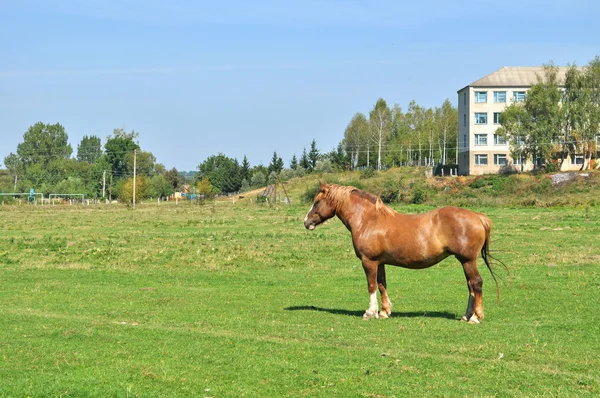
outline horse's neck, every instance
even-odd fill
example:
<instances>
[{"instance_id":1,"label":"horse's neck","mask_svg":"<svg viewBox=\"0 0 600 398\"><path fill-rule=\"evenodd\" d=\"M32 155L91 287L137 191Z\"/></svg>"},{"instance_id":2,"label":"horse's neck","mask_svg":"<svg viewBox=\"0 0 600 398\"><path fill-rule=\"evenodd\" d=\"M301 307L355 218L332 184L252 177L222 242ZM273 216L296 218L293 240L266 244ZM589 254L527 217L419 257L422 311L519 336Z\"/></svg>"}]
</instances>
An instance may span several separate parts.
<instances>
[{"instance_id":1,"label":"horse's neck","mask_svg":"<svg viewBox=\"0 0 600 398\"><path fill-rule=\"evenodd\" d=\"M368 206L373 204L368 203L364 198L357 198L353 200L347 200L338 205L336 209L336 214L349 231L352 232L353 228L357 228L362 225L363 213L368 210Z\"/></svg>"}]
</instances>

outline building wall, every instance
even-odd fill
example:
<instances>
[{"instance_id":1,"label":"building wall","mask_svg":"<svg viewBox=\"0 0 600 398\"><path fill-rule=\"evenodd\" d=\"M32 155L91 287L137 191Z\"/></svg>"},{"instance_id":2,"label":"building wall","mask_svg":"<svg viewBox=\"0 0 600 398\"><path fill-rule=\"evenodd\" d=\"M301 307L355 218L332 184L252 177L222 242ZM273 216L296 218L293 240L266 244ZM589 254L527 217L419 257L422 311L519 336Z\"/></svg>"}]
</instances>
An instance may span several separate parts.
<instances>
[{"instance_id":1,"label":"building wall","mask_svg":"<svg viewBox=\"0 0 600 398\"><path fill-rule=\"evenodd\" d=\"M459 175L476 175L498 173L503 167L512 167L518 170L527 171L534 168L530 161L521 166L518 160L512 158L508 142L502 142L501 137L497 137L495 133L500 125L494 115L498 115L509 105L513 102L514 92L526 93L529 87L474 87L468 86L458 92L459 100L458 112L459 116ZM504 93L504 102L496 102L494 92Z\"/></svg>"}]
</instances>

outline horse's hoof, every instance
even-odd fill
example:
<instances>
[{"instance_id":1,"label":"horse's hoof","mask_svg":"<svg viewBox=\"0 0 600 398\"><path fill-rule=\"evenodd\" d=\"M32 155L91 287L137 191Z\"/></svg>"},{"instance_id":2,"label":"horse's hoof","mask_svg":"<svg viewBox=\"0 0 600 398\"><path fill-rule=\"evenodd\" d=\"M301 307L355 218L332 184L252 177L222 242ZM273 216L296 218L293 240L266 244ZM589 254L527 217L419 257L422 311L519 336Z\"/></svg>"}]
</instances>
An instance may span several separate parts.
<instances>
[{"instance_id":1,"label":"horse's hoof","mask_svg":"<svg viewBox=\"0 0 600 398\"><path fill-rule=\"evenodd\" d=\"M389 318L390 314L387 313L389 312L384 311L380 311L379 316L380 319L385 319Z\"/></svg>"},{"instance_id":2,"label":"horse's hoof","mask_svg":"<svg viewBox=\"0 0 600 398\"><path fill-rule=\"evenodd\" d=\"M480 322L480 321L476 315L474 315L469 319L468 323L471 324L479 324Z\"/></svg>"},{"instance_id":3,"label":"horse's hoof","mask_svg":"<svg viewBox=\"0 0 600 398\"><path fill-rule=\"evenodd\" d=\"M363 320L369 320L373 318L377 319L379 316L377 312L373 314L371 314L367 312L365 312L363 316Z\"/></svg>"},{"instance_id":4,"label":"horse's hoof","mask_svg":"<svg viewBox=\"0 0 600 398\"><path fill-rule=\"evenodd\" d=\"M466 316L466 315L462 317L461 320L462 321L463 321L467 322L468 320Z\"/></svg>"}]
</instances>

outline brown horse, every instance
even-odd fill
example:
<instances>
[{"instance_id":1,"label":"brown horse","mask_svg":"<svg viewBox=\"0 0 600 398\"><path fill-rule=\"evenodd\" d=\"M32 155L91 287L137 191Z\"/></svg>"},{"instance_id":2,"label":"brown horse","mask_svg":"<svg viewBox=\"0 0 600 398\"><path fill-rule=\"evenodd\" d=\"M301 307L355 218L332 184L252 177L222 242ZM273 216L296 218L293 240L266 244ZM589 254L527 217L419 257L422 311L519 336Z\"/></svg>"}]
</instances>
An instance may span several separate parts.
<instances>
[{"instance_id":1,"label":"brown horse","mask_svg":"<svg viewBox=\"0 0 600 398\"><path fill-rule=\"evenodd\" d=\"M497 292L499 300L499 288L488 259L491 222L485 215L461 208L447 207L416 215L399 214L384 204L379 197L350 186L329 185L320 183L320 189L314 199L313 205L304 219L304 224L307 229L311 230L328 219L337 216L351 233L355 253L361 261L367 278L370 303L362 319L379 318L388 318L391 313L391 304L386 289L385 264L394 265L412 269L423 269L434 265L453 254L462 264L469 291L469 298L465 316L462 319L471 323L479 323L484 317L482 298L482 286L483 282L476 265L477 257L481 254L496 283ZM382 305L381 310L378 314L377 287L381 295Z\"/></svg>"}]
</instances>

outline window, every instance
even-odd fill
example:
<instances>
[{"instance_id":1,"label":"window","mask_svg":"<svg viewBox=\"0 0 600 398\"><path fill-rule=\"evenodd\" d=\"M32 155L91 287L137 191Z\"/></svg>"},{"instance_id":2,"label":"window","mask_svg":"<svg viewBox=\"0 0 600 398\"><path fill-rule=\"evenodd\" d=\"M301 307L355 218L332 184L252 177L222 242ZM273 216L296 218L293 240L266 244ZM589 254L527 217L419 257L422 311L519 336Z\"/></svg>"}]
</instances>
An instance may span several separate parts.
<instances>
[{"instance_id":1,"label":"window","mask_svg":"<svg viewBox=\"0 0 600 398\"><path fill-rule=\"evenodd\" d=\"M571 156L571 164L578 165L583 165L584 163L584 156L582 155L575 155Z\"/></svg>"},{"instance_id":2,"label":"window","mask_svg":"<svg viewBox=\"0 0 600 398\"><path fill-rule=\"evenodd\" d=\"M506 154L494 154L494 164L500 166L505 166L507 163L507 158Z\"/></svg>"},{"instance_id":3,"label":"window","mask_svg":"<svg viewBox=\"0 0 600 398\"><path fill-rule=\"evenodd\" d=\"M518 157L513 157L513 163L516 165L524 165L525 163L525 158L522 156L516 156Z\"/></svg>"},{"instance_id":4,"label":"window","mask_svg":"<svg viewBox=\"0 0 600 398\"><path fill-rule=\"evenodd\" d=\"M487 145L487 134L475 134L475 145L481 145L479 146L486 145Z\"/></svg>"},{"instance_id":5,"label":"window","mask_svg":"<svg viewBox=\"0 0 600 398\"><path fill-rule=\"evenodd\" d=\"M514 92L513 93L513 98L514 102L521 102L525 101L526 96L526 92L524 91L516 91Z\"/></svg>"},{"instance_id":6,"label":"window","mask_svg":"<svg viewBox=\"0 0 600 398\"><path fill-rule=\"evenodd\" d=\"M494 145L506 145L506 138L502 136L495 134L494 135Z\"/></svg>"},{"instance_id":7,"label":"window","mask_svg":"<svg viewBox=\"0 0 600 398\"><path fill-rule=\"evenodd\" d=\"M515 140L518 145L525 145L525 137L523 136L519 136L515 138L517 139Z\"/></svg>"},{"instance_id":8,"label":"window","mask_svg":"<svg viewBox=\"0 0 600 398\"><path fill-rule=\"evenodd\" d=\"M475 94L475 103L487 103L487 92L483 91L476 91Z\"/></svg>"},{"instance_id":9,"label":"window","mask_svg":"<svg viewBox=\"0 0 600 398\"><path fill-rule=\"evenodd\" d=\"M486 154L475 154L475 165L482 166L487 166L488 162L488 155Z\"/></svg>"},{"instance_id":10,"label":"window","mask_svg":"<svg viewBox=\"0 0 600 398\"><path fill-rule=\"evenodd\" d=\"M467 94L465 91L463 94L463 103L466 107L467 103Z\"/></svg>"},{"instance_id":11,"label":"window","mask_svg":"<svg viewBox=\"0 0 600 398\"><path fill-rule=\"evenodd\" d=\"M464 126L468 125L467 124L467 116L466 114L462 115L464 116L463 119Z\"/></svg>"},{"instance_id":12,"label":"window","mask_svg":"<svg viewBox=\"0 0 600 398\"><path fill-rule=\"evenodd\" d=\"M506 101L506 91L495 91L494 94L494 102L497 103L505 103Z\"/></svg>"},{"instance_id":13,"label":"window","mask_svg":"<svg viewBox=\"0 0 600 398\"><path fill-rule=\"evenodd\" d=\"M487 124L487 113L485 112L479 112L475 113L475 124Z\"/></svg>"},{"instance_id":14,"label":"window","mask_svg":"<svg viewBox=\"0 0 600 398\"><path fill-rule=\"evenodd\" d=\"M467 145L467 138L466 133L463 137L464 147L468 146Z\"/></svg>"},{"instance_id":15,"label":"window","mask_svg":"<svg viewBox=\"0 0 600 398\"><path fill-rule=\"evenodd\" d=\"M500 124L500 112L494 112L493 115L493 123L496 124Z\"/></svg>"}]
</instances>

